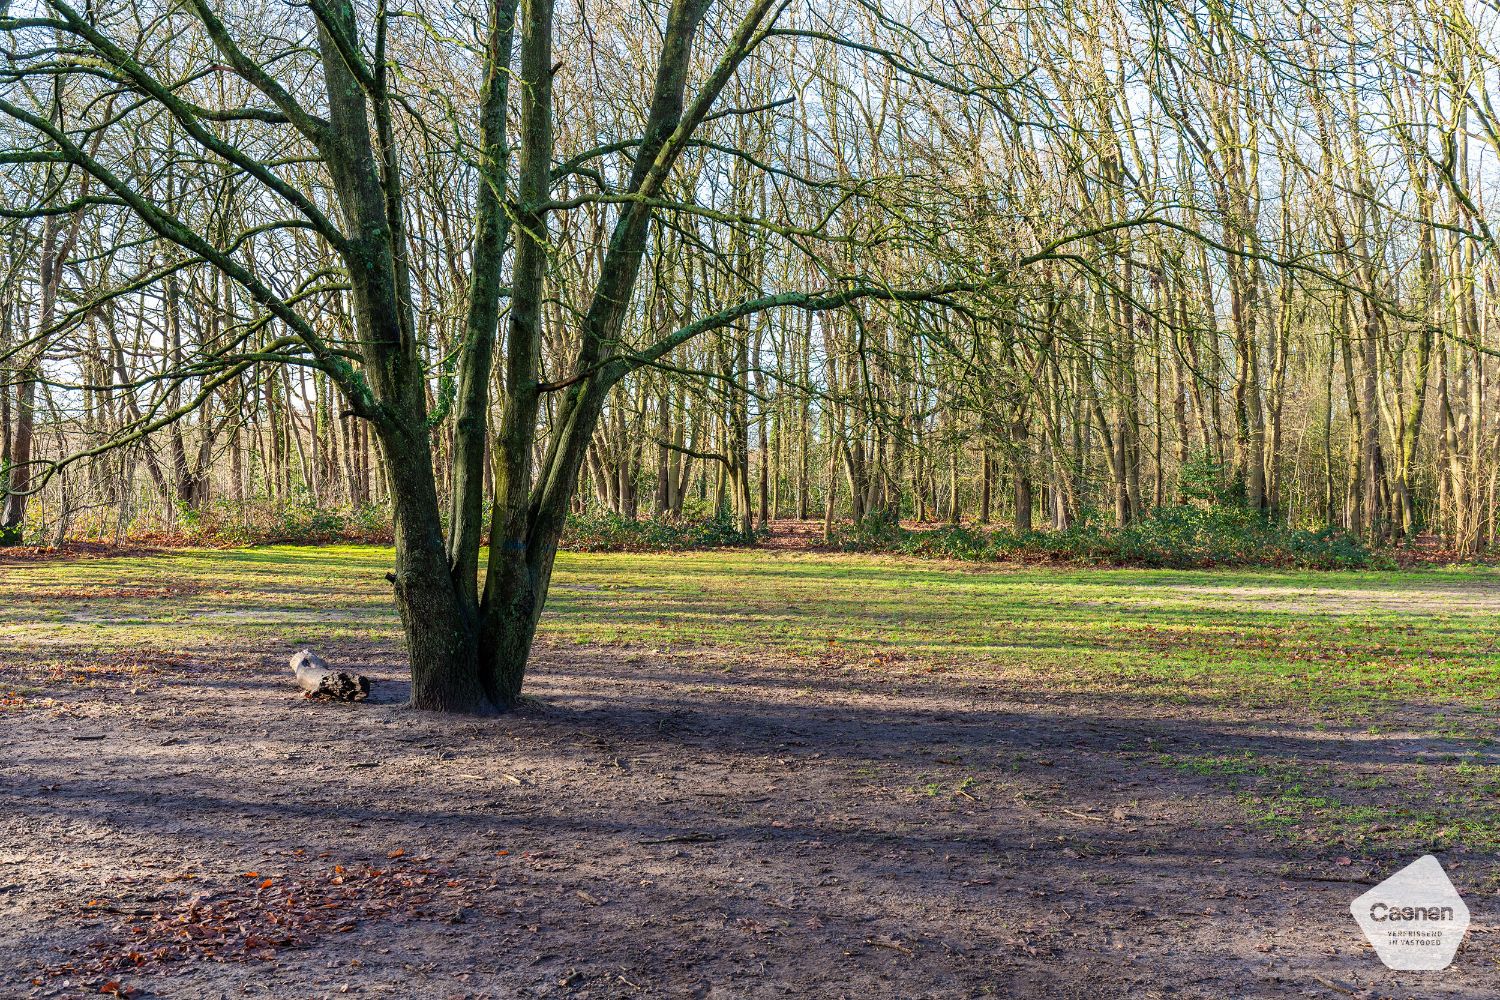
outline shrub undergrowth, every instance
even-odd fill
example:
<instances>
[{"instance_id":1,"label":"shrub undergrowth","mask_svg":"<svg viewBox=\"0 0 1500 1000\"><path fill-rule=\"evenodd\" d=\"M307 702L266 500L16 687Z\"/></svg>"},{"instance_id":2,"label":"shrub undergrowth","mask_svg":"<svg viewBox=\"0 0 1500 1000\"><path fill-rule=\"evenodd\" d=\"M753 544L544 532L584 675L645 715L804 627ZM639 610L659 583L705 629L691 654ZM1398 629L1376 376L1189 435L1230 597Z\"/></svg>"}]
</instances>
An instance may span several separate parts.
<instances>
[{"instance_id":1,"label":"shrub undergrowth","mask_svg":"<svg viewBox=\"0 0 1500 1000\"><path fill-rule=\"evenodd\" d=\"M256 500L239 503L217 500L198 510L179 509L177 535L165 540L205 545L233 547L272 544L321 544L343 541L390 543L392 536L391 512L387 505L333 506L319 504L308 494L283 501ZM748 540L741 535L736 520L727 513L689 511L685 516L630 519L607 511L591 510L570 516L559 547L576 551L675 551L752 544L765 536L761 532Z\"/></svg>"},{"instance_id":2,"label":"shrub undergrowth","mask_svg":"<svg viewBox=\"0 0 1500 1000\"><path fill-rule=\"evenodd\" d=\"M328 505L320 503L309 493L300 493L288 500L257 499L245 501L216 500L196 510L185 506L178 510L178 523L186 540L200 544L233 547L267 544L323 544L341 541L376 543L389 542L394 538L389 507L383 504L349 505Z\"/></svg>"},{"instance_id":3,"label":"shrub undergrowth","mask_svg":"<svg viewBox=\"0 0 1500 1000\"><path fill-rule=\"evenodd\" d=\"M1263 566L1312 569L1350 569L1371 567L1382 561L1377 554L1349 535L1329 529L1313 530L1286 527L1255 510L1235 505L1187 503L1148 510L1126 527L1102 526L1096 516L1086 516L1065 530L1022 533L965 525L912 529L881 519L871 519L836 530L832 544L843 551L879 552L970 561L1024 562L1047 561L1131 565L1172 568L1205 568L1219 566Z\"/></svg>"},{"instance_id":4,"label":"shrub undergrowth","mask_svg":"<svg viewBox=\"0 0 1500 1000\"><path fill-rule=\"evenodd\" d=\"M674 551L731 546L751 545L764 536L759 531L749 539L741 534L737 520L726 511L699 516L642 518L633 520L607 511L591 511L569 517L560 545L565 550L599 552L624 551Z\"/></svg>"}]
</instances>

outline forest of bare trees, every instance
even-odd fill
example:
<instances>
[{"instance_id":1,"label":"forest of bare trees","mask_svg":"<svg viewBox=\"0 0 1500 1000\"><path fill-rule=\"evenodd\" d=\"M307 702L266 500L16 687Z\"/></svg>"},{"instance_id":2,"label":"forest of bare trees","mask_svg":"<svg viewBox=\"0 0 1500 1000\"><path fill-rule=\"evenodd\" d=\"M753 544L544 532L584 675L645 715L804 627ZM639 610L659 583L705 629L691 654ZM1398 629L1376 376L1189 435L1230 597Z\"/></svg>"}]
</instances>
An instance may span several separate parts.
<instances>
[{"instance_id":1,"label":"forest of bare trees","mask_svg":"<svg viewBox=\"0 0 1500 1000\"><path fill-rule=\"evenodd\" d=\"M1341 528L1376 543L1434 535L1463 555L1494 543L1500 424L1494 412L1496 240L1487 206L1498 160L1496 7L1485 0L1321 0L1315 3L883 2L491 0L476 4L129 2L1 2L0 416L6 537L47 541L174 530L223 506L343 510L396 525L398 605L497 658L523 658L567 511L602 507L626 518L731 511L744 534L772 518L996 522L1022 532L1095 519L1121 525L1181 497L1185 469L1287 525ZM520 676L481 681L490 699L513 697ZM475 575L483 543L492 542L486 593Z\"/></svg>"}]
</instances>

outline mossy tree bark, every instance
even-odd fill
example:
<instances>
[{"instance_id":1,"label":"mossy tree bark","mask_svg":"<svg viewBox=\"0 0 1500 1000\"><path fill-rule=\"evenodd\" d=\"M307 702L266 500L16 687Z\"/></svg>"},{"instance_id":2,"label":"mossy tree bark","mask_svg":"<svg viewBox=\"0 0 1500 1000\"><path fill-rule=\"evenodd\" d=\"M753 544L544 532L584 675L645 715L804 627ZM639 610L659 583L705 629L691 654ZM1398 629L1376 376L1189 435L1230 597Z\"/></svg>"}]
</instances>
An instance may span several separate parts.
<instances>
[{"instance_id":1,"label":"mossy tree bark","mask_svg":"<svg viewBox=\"0 0 1500 1000\"><path fill-rule=\"evenodd\" d=\"M445 711L480 711L511 706L519 698L569 504L608 392L643 359L620 357L617 348L659 198L676 160L737 67L759 41L758 29L774 5L754 3L719 63L691 102L686 97L694 40L710 0L678 0L669 9L649 112L634 158L635 164L588 309L578 325L575 376L555 385L541 382L542 327L549 261L548 217L553 211L553 0L497 0L491 6L482 107L472 275L455 399L454 492L446 537L440 520L425 380L412 323L398 162L390 144L388 101L381 68L362 65L354 10L348 3L321 8L319 44L329 93L329 122L321 143L351 235L344 245L371 398L368 407L389 469L398 550L392 580L410 651L414 706ZM491 441L487 420L502 293L500 275L508 235L514 241L500 426ZM507 205L509 168L506 113L513 46L519 40L520 121L514 197ZM540 441L539 414L544 393L565 392L551 435ZM489 525L482 523L484 461L492 448L495 503ZM484 535L492 542L482 591L477 570Z\"/></svg>"}]
</instances>

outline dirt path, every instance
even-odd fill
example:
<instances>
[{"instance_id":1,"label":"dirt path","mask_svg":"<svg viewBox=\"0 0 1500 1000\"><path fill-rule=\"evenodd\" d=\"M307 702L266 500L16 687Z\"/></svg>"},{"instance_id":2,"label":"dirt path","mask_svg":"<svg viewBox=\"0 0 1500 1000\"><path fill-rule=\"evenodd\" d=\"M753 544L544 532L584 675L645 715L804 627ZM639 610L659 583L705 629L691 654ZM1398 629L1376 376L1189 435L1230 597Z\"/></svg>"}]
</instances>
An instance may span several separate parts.
<instances>
[{"instance_id":1,"label":"dirt path","mask_svg":"<svg viewBox=\"0 0 1500 1000\"><path fill-rule=\"evenodd\" d=\"M53 711L0 711L0 995L94 997L117 982L137 997L789 997L1067 997L1496 996L1495 899L1469 899L1478 927L1451 971L1426 978L1384 972L1346 911L1375 871L1295 850L1245 827L1243 813L1208 781L1155 763L1163 753L1223 753L1270 744L1315 761L1401 762L1412 750L1401 732L1372 737L1253 717L1223 718L1187 707L1173 721L1130 699L1069 700L948 675L892 678L817 664L751 663L713 653L663 655L649 650L544 649L531 687L542 703L513 718L457 722L402 710L403 684L388 652L346 644L329 656L363 664L380 678L378 703L349 707L298 700L270 652L254 661L204 654L164 659L149 694L104 686L59 699ZM1462 886L1481 877L1461 863L1453 874Z\"/></svg>"}]
</instances>

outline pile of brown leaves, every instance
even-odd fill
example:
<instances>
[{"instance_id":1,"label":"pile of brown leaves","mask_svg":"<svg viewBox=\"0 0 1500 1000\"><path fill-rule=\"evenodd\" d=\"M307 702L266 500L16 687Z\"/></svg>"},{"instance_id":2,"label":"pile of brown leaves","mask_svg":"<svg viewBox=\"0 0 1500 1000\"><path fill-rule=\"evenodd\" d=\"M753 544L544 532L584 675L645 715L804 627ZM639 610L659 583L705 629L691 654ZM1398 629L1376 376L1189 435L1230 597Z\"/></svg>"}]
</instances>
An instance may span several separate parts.
<instances>
[{"instance_id":1,"label":"pile of brown leaves","mask_svg":"<svg viewBox=\"0 0 1500 1000\"><path fill-rule=\"evenodd\" d=\"M66 976L108 995L129 996L132 990L122 984L123 973L169 972L171 967L192 961L227 962L270 961L282 950L309 946L322 937L354 931L364 921L388 919L460 919L474 887L442 876L440 872L394 850L391 865L331 866L280 877L250 871L242 872L229 889L137 908L103 899L91 899L75 913L86 924L108 914L122 918L108 932L93 941L72 960L43 969L34 986Z\"/></svg>"}]
</instances>

